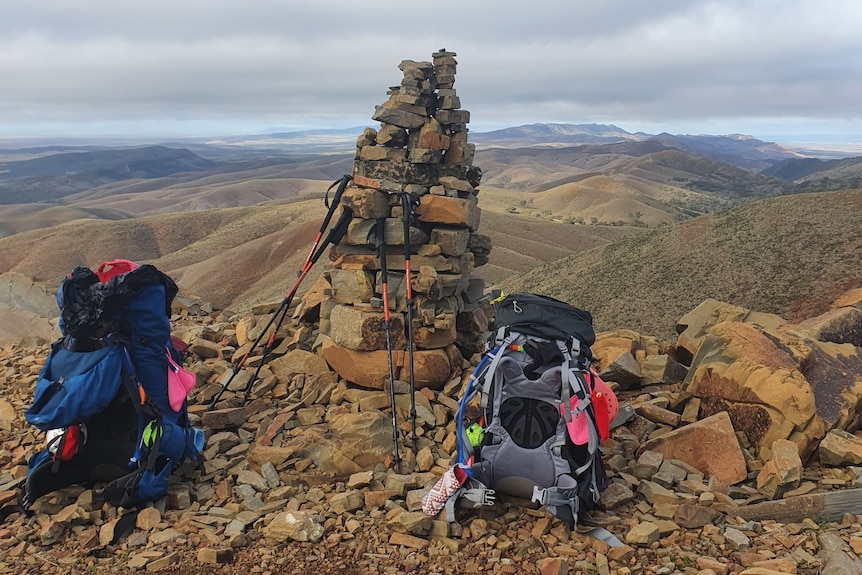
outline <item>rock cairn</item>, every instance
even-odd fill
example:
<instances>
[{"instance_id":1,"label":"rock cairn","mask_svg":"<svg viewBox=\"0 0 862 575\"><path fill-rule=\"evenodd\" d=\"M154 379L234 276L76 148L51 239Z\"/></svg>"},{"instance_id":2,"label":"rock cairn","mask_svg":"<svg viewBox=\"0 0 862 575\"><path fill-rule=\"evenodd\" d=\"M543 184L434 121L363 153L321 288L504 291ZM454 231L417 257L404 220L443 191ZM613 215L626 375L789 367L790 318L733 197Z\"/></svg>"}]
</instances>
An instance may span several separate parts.
<instances>
[{"instance_id":1,"label":"rock cairn","mask_svg":"<svg viewBox=\"0 0 862 575\"><path fill-rule=\"evenodd\" d=\"M482 170L472 165L475 147L466 141L470 111L463 110L455 89L456 54L442 49L429 61L404 60L398 66L404 75L400 85L389 88L387 101L376 107L372 120L381 122L380 129L367 128L358 139L351 183L341 200L354 214L345 238L331 250L332 269L325 275L327 298L321 305L321 335L318 351L343 379L367 388L384 389L389 378L380 266L377 249L380 226L384 226L388 280L391 339L396 380L408 380L405 269L402 195L408 193L413 214L408 214L413 303L414 374L417 388L439 389L462 369L462 358L482 350L482 336L489 323L482 309L483 282L470 274L474 268L487 262L491 239L477 233L480 217L477 195Z\"/></svg>"}]
</instances>

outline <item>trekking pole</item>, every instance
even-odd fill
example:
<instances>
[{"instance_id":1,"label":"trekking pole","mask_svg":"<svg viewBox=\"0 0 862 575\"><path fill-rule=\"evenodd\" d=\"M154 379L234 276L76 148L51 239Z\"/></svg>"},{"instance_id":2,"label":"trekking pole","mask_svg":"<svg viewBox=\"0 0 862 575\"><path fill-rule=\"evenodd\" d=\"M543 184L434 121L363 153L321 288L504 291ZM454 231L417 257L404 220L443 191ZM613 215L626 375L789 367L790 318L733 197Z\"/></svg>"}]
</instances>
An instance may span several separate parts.
<instances>
[{"instance_id":1,"label":"trekking pole","mask_svg":"<svg viewBox=\"0 0 862 575\"><path fill-rule=\"evenodd\" d=\"M380 261L380 267L384 317L383 324L386 336L386 343L388 364L389 389L393 435L394 463L396 473L400 473L400 458L399 454L395 391L394 386L394 374L392 352L390 315L388 301L388 284L385 234L386 218L378 218L376 223L377 229L378 257Z\"/></svg>"},{"instance_id":2,"label":"trekking pole","mask_svg":"<svg viewBox=\"0 0 862 575\"><path fill-rule=\"evenodd\" d=\"M401 192L403 232L403 241L405 264L406 299L407 315L407 330L406 330L408 357L411 425L412 429L412 443L413 455L417 453L416 413L415 392L414 353L413 330L413 304L411 270L410 221L414 212L415 201L412 195L406 192Z\"/></svg>"},{"instance_id":3,"label":"trekking pole","mask_svg":"<svg viewBox=\"0 0 862 575\"><path fill-rule=\"evenodd\" d=\"M239 361L232 366L232 372L228 379L210 403L207 410L211 411L227 389L237 374L245 364L252 352L256 349L271 326L278 320L278 325L270 336L264 349L263 360L271 350L277 333L300 284L329 243L338 243L346 231L347 225L352 217L352 211L345 207L337 223L330 231L322 246L321 239L329 224L347 185L352 178L348 175L344 175L341 179L332 183L327 190L324 202L328 210L325 216L311 248L294 284L286 294L275 312L250 348ZM247 385L243 400L247 399L250 388L255 378L251 378ZM329 191L337 185L331 204L329 200ZM262 360L254 374L257 375L264 362Z\"/></svg>"},{"instance_id":4,"label":"trekking pole","mask_svg":"<svg viewBox=\"0 0 862 575\"><path fill-rule=\"evenodd\" d=\"M274 347L274 342L285 318L286 318L290 303L280 306L281 310L281 314L269 338L262 351L261 360L252 376L246 384L241 405L243 405L247 402L253 385L257 380L260 372L267 358ZM348 225L352 218L353 214L351 209L343 206L341 215L336 223L331 229L324 242L320 245L311 261L312 266L320 258L329 244L338 244L346 232Z\"/></svg>"}]
</instances>

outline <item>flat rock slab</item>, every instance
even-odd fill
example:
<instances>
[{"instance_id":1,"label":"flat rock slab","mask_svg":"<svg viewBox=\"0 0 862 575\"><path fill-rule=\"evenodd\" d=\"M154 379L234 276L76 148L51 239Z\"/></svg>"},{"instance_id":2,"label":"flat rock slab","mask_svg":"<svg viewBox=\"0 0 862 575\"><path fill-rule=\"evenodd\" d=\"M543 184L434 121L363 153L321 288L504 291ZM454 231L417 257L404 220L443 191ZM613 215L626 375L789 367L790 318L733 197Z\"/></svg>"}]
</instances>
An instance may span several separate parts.
<instances>
[{"instance_id":1,"label":"flat rock slab","mask_svg":"<svg viewBox=\"0 0 862 575\"><path fill-rule=\"evenodd\" d=\"M680 460L694 467L703 473L714 477L726 485L733 485L746 479L747 473L745 459L729 417L725 411L665 434L642 444L641 451L651 451L661 453L667 458Z\"/></svg>"}]
</instances>

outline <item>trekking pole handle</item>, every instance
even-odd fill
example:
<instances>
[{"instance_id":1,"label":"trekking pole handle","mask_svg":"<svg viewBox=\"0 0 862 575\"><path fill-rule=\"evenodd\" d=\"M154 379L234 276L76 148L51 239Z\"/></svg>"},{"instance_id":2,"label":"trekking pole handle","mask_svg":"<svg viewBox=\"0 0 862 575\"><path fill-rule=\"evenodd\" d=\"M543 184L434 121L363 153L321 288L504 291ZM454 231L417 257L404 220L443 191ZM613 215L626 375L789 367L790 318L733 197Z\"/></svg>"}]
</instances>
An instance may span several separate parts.
<instances>
[{"instance_id":1,"label":"trekking pole handle","mask_svg":"<svg viewBox=\"0 0 862 575\"><path fill-rule=\"evenodd\" d=\"M321 226L321 232L327 228L336 209L340 202L347 185L352 178L350 175L344 175L341 179L334 182L328 188L324 199L324 203L328 210ZM331 204L329 200L329 192L336 184L337 186Z\"/></svg>"},{"instance_id":2,"label":"trekking pole handle","mask_svg":"<svg viewBox=\"0 0 862 575\"><path fill-rule=\"evenodd\" d=\"M419 205L419 199L415 197L410 193L405 191L403 191L398 194L400 196L402 207L402 220L409 221L410 216L415 215L415 207Z\"/></svg>"},{"instance_id":3,"label":"trekking pole handle","mask_svg":"<svg viewBox=\"0 0 862 575\"><path fill-rule=\"evenodd\" d=\"M327 208L333 206L337 207L340 202L347 185L352 180L352 176L346 174L339 180L337 180L331 184L327 190L324 203ZM332 203L330 204L328 196L329 191L337 185L337 187L332 199Z\"/></svg>"}]
</instances>

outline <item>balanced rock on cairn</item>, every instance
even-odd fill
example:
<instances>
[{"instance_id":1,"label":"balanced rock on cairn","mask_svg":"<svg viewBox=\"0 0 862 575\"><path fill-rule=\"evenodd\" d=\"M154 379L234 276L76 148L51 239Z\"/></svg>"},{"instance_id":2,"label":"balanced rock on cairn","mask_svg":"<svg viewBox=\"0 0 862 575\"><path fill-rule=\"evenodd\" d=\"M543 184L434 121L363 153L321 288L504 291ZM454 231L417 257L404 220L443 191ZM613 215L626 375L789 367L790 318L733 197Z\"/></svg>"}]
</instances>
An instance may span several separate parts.
<instances>
[{"instance_id":1,"label":"balanced rock on cairn","mask_svg":"<svg viewBox=\"0 0 862 575\"><path fill-rule=\"evenodd\" d=\"M392 357L396 380L408 380L406 275L403 194L409 194L407 245L410 249L415 388L441 389L447 381L460 374L463 356L478 352L489 323L482 309L484 286L481 280L470 275L475 266L486 264L491 245L489 237L477 234L480 218L477 195L482 170L472 165L475 147L467 141L468 111L462 110L454 86L457 54L443 50L434 53L432 62L405 60L398 67L404 74L400 85L389 88L389 99L377 107L372 119L382 123L378 130L367 128L358 139L351 183L341 200L354 214L345 238L329 252L333 265L328 274L331 298L321 306L321 336L318 351L343 379L363 387L386 389L389 374L378 244L380 225L384 232L389 301Z\"/></svg>"}]
</instances>

